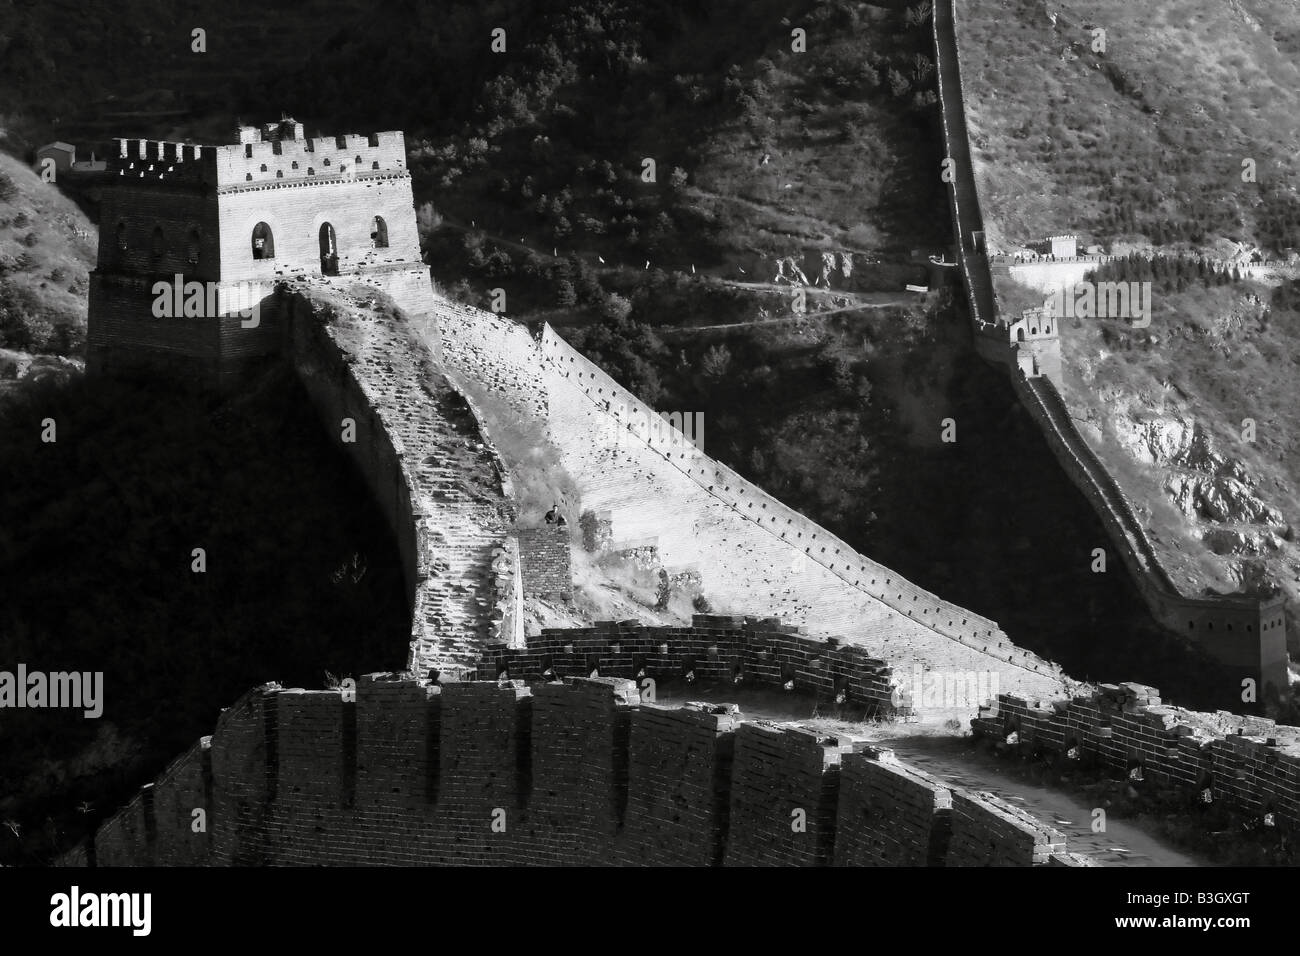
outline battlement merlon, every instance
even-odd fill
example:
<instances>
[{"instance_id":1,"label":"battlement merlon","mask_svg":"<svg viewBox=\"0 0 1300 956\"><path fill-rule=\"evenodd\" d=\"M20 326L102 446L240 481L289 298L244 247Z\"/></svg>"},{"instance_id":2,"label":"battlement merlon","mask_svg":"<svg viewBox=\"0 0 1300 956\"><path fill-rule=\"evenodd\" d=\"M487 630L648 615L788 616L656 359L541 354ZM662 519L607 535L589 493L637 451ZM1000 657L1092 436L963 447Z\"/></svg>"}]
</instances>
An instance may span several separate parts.
<instances>
[{"instance_id":1,"label":"battlement merlon","mask_svg":"<svg viewBox=\"0 0 1300 956\"><path fill-rule=\"evenodd\" d=\"M106 172L116 183L142 185L190 185L194 184L211 185L216 181L216 147L141 139L117 138L114 154L106 158Z\"/></svg>"},{"instance_id":2,"label":"battlement merlon","mask_svg":"<svg viewBox=\"0 0 1300 956\"><path fill-rule=\"evenodd\" d=\"M217 187L352 175L393 174L407 175L405 140L402 131L385 131L372 134L347 134L309 138L273 138L215 147Z\"/></svg>"},{"instance_id":3,"label":"battlement merlon","mask_svg":"<svg viewBox=\"0 0 1300 956\"><path fill-rule=\"evenodd\" d=\"M284 134L283 124L267 124L282 127L276 133L248 126L239 128L240 143L216 146L122 138L115 140L117 148L108 163L109 174L121 180L132 179L146 183L201 183L219 188L343 176L408 175L404 136L401 131L302 138Z\"/></svg>"}]
</instances>

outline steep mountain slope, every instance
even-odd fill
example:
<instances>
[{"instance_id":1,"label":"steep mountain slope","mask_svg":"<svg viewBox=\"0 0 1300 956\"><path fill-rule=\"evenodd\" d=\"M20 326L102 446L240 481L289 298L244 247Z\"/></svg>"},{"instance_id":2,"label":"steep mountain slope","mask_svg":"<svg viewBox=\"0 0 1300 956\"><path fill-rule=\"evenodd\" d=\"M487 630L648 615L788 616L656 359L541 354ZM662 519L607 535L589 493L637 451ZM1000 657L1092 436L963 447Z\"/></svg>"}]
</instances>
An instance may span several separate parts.
<instances>
[{"instance_id":1,"label":"steep mountain slope","mask_svg":"<svg viewBox=\"0 0 1300 956\"><path fill-rule=\"evenodd\" d=\"M79 355L85 333L88 279L96 255L97 231L78 207L53 185L42 180L34 171L13 157L0 152L0 348L6 351L0 361L0 378L11 378L30 364L23 352Z\"/></svg>"},{"instance_id":2,"label":"steep mountain slope","mask_svg":"<svg viewBox=\"0 0 1300 956\"><path fill-rule=\"evenodd\" d=\"M1293 119L1300 110L1300 16L1291 0L1168 0L1138 4L1117 0L970 0L959 5L957 23L974 157L990 239L1011 244L1062 232L1091 233L1102 239L1137 243L1207 245L1223 239L1253 243L1277 252L1300 246L1300 198L1293 188L1300 170L1300 131Z\"/></svg>"}]
</instances>

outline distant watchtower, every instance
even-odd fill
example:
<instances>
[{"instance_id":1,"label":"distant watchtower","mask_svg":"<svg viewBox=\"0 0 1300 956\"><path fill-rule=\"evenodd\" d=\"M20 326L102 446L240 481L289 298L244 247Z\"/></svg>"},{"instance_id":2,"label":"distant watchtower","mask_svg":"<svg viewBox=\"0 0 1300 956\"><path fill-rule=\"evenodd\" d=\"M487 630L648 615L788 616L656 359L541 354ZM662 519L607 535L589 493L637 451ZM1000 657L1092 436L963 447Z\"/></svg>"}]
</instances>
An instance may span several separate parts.
<instances>
[{"instance_id":1,"label":"distant watchtower","mask_svg":"<svg viewBox=\"0 0 1300 956\"><path fill-rule=\"evenodd\" d=\"M286 117L276 124L238 127L238 143L213 147L120 138L107 170L111 182L102 205L98 264L91 276L87 367L93 372L145 368L221 382L250 362L279 350L280 339L273 316L249 317L248 306L270 295L277 281L300 276L334 282L362 281L385 291L411 318L423 318L435 308L430 278L421 256L402 131L305 138L302 124ZM199 314L158 316L158 282L175 284L177 277L192 290L196 281L207 287L210 306Z\"/></svg>"}]
</instances>

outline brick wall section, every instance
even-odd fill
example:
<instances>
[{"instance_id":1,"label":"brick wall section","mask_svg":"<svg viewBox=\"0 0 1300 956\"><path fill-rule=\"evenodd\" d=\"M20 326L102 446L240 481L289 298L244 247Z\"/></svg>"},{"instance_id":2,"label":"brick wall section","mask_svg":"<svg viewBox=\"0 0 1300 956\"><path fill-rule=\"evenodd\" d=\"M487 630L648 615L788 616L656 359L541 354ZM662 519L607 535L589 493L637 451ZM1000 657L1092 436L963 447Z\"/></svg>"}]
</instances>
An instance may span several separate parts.
<instances>
[{"instance_id":1,"label":"brick wall section","mask_svg":"<svg viewBox=\"0 0 1300 956\"><path fill-rule=\"evenodd\" d=\"M799 725L742 721L728 704L691 704L675 709L640 703L630 680L580 678L528 688L515 681L434 684L382 673L361 679L352 702L344 692L255 688L222 714L209 745L202 740L101 828L93 844L66 855L61 864L140 865L157 863L362 865L492 864L769 865L1073 865L1057 832L997 799L961 790L860 743L818 735ZM1244 738L1215 738L1220 763L1248 788L1260 780L1269 755ZM207 808L210 837L187 835L195 803ZM1030 711L1007 702L1006 713L982 719L989 725ZM491 829L495 809L505 811L505 832ZM1294 805L1295 769L1282 781ZM795 809L805 811L803 832L793 826ZM204 753L211 756L211 780L204 770ZM1061 721L1075 720L1069 708L1059 711Z\"/></svg>"},{"instance_id":2,"label":"brick wall section","mask_svg":"<svg viewBox=\"0 0 1300 956\"><path fill-rule=\"evenodd\" d=\"M995 706L972 723L973 733L1001 741L1013 740L1021 753L1040 752L1067 757L1073 748L1078 759L1130 773L1139 766L1142 779L1156 785L1177 787L1193 797L1208 787L1214 800L1224 801L1240 812L1257 818L1272 811L1276 826L1300 830L1300 728L1276 725L1271 719L1218 712L1210 715L1162 704L1156 689L1138 684L1102 685L1091 694L1068 701L1036 702L1013 695L1000 695Z\"/></svg>"},{"instance_id":3,"label":"brick wall section","mask_svg":"<svg viewBox=\"0 0 1300 956\"><path fill-rule=\"evenodd\" d=\"M518 530L520 571L525 596L560 597L569 598L572 594L571 544L568 526L560 528L548 527Z\"/></svg>"},{"instance_id":4,"label":"brick wall section","mask_svg":"<svg viewBox=\"0 0 1300 956\"><path fill-rule=\"evenodd\" d=\"M213 862L228 865L258 865L266 861L263 821L273 792L273 767L269 765L267 713L266 701L275 689L273 684L251 690L220 715L212 740L213 803L209 813L208 825L213 835Z\"/></svg>"},{"instance_id":5,"label":"brick wall section","mask_svg":"<svg viewBox=\"0 0 1300 956\"><path fill-rule=\"evenodd\" d=\"M736 735L731 792L730 814L725 866L812 866L829 864L833 849L839 760L846 747L838 741L799 727L744 723Z\"/></svg>"},{"instance_id":6,"label":"brick wall section","mask_svg":"<svg viewBox=\"0 0 1300 956\"><path fill-rule=\"evenodd\" d=\"M395 819L399 811L422 808L436 799L438 779L438 747L440 731L440 687L398 678L391 674L372 674L361 677L357 695L357 754L356 805L391 810Z\"/></svg>"},{"instance_id":7,"label":"brick wall section","mask_svg":"<svg viewBox=\"0 0 1300 956\"><path fill-rule=\"evenodd\" d=\"M846 754L842 759L834 858L835 866L916 866L943 865L950 833L952 789L930 774L899 762L890 750L870 747L862 752Z\"/></svg>"},{"instance_id":8,"label":"brick wall section","mask_svg":"<svg viewBox=\"0 0 1300 956\"><path fill-rule=\"evenodd\" d=\"M156 832L155 860L161 865L196 866L206 862L211 852L211 829L208 818L210 810L211 764L210 738L203 738L169 766L156 781L153 797ZM193 812L198 809L203 810L203 826L196 832L197 821Z\"/></svg>"},{"instance_id":9,"label":"brick wall section","mask_svg":"<svg viewBox=\"0 0 1300 956\"><path fill-rule=\"evenodd\" d=\"M147 837L143 795L138 792L127 805L112 818L101 826L95 838L96 862L98 866L148 866L152 855Z\"/></svg>"},{"instance_id":10,"label":"brick wall section","mask_svg":"<svg viewBox=\"0 0 1300 956\"><path fill-rule=\"evenodd\" d=\"M473 662L485 641L512 639L514 630L513 572L506 533L514 520L507 482L499 459L477 427L475 416L459 391L443 375L411 328L357 295L301 284L286 291L281 306L288 322L294 363L330 435L340 436L344 417L356 422L356 440L340 446L355 460L398 539L413 617L408 667L421 675L434 665Z\"/></svg>"},{"instance_id":11,"label":"brick wall section","mask_svg":"<svg viewBox=\"0 0 1300 956\"><path fill-rule=\"evenodd\" d=\"M277 796L264 825L269 844L268 852L278 863L308 865L322 858L336 836L342 816L351 808L353 782L355 778L355 747L348 744L345 728L353 734L351 743L355 744L354 703L344 702L339 692L292 689L280 692L275 698L278 725L277 772Z\"/></svg>"},{"instance_id":12,"label":"brick wall section","mask_svg":"<svg viewBox=\"0 0 1300 956\"><path fill-rule=\"evenodd\" d=\"M628 622L599 622L588 628L544 629L540 636L528 637L522 649L490 644L477 664L479 677L495 677L504 665L513 679L537 680L548 667L561 677L590 675L594 663L602 676L637 678L637 661L650 679L683 678L689 667L699 680L733 680L738 671L744 682L778 687L793 679L795 690L831 701L843 692L846 702L880 713L891 712L891 668L858 647L831 640L810 638L775 620L713 615L694 615L692 627L651 627Z\"/></svg>"},{"instance_id":13,"label":"brick wall section","mask_svg":"<svg viewBox=\"0 0 1300 956\"><path fill-rule=\"evenodd\" d=\"M625 679L577 679L569 684L542 684L535 687L532 708L532 788L528 809L525 842L536 863L549 865L572 864L593 865L609 861L611 847L627 797L627 767L630 706L640 699L634 682Z\"/></svg>"},{"instance_id":14,"label":"brick wall section","mask_svg":"<svg viewBox=\"0 0 1300 956\"><path fill-rule=\"evenodd\" d=\"M438 812L443 826L452 828L458 839L441 850L442 861L466 864L506 864L515 862L514 843L524 826L522 808L531 785L531 692L520 684L499 685L494 682L444 684L442 691ZM493 832L492 823L503 818L495 811L504 812L504 832Z\"/></svg>"},{"instance_id":15,"label":"brick wall section","mask_svg":"<svg viewBox=\"0 0 1300 956\"><path fill-rule=\"evenodd\" d=\"M1022 866L1047 864L1051 855L1065 850L1065 835L1045 825L1022 810L987 792L957 790L952 791L951 834L945 866Z\"/></svg>"},{"instance_id":16,"label":"brick wall section","mask_svg":"<svg viewBox=\"0 0 1300 956\"><path fill-rule=\"evenodd\" d=\"M623 837L617 848L619 863L644 865L715 866L722 860L729 815L730 785L735 729L740 722L723 707L698 704L673 709L646 704L632 712L628 796Z\"/></svg>"},{"instance_id":17,"label":"brick wall section","mask_svg":"<svg viewBox=\"0 0 1300 956\"><path fill-rule=\"evenodd\" d=\"M203 739L101 826L93 844L67 853L61 865L230 864L498 864L610 863L644 865L1076 865L1053 828L986 794L971 793L890 758L888 750L819 736L798 725L745 722L726 704L690 704L677 709L637 702L632 682L610 677L536 685L490 681L438 684L380 673L360 680L353 704L341 693L255 688L221 714L213 737ZM974 723L975 734L1013 741L1025 753L1064 753L1125 770L1140 765L1146 780L1183 787L1191 797L1208 785L1215 799L1252 815L1272 814L1279 829L1300 830L1300 730L1261 718L1191 712L1161 704L1154 687L1106 684L1087 697L1043 702L1005 694ZM207 810L208 834L191 833L193 808ZM506 832L492 832L492 809L506 812ZM794 809L806 810L806 833L792 829Z\"/></svg>"}]
</instances>

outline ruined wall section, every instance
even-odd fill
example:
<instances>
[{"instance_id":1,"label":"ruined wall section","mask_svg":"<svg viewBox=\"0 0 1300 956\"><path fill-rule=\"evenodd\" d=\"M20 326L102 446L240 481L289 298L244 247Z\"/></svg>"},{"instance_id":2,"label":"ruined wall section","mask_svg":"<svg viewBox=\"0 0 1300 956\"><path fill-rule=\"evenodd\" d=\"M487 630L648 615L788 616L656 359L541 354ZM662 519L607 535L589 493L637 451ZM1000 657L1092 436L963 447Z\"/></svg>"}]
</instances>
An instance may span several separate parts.
<instances>
[{"instance_id":1,"label":"ruined wall section","mask_svg":"<svg viewBox=\"0 0 1300 956\"><path fill-rule=\"evenodd\" d=\"M873 747L842 756L834 862L834 866L938 866L945 862L951 830L952 789L933 776L899 761L891 750Z\"/></svg>"},{"instance_id":2,"label":"ruined wall section","mask_svg":"<svg viewBox=\"0 0 1300 956\"><path fill-rule=\"evenodd\" d=\"M1138 779L1183 790L1192 801L1209 796L1261 821L1271 813L1270 824L1294 832L1300 828L1300 728L1279 725L1267 718L1234 715L1226 712L1202 713L1162 704L1156 689L1132 684L1104 685L1093 693L1069 699L1032 701L1016 695L999 695L997 704L973 722L972 732L1026 753L1052 754L1061 759L1094 764L1132 774L1136 769Z\"/></svg>"},{"instance_id":3,"label":"ruined wall section","mask_svg":"<svg viewBox=\"0 0 1300 956\"><path fill-rule=\"evenodd\" d=\"M365 677L352 689L321 691L259 686L222 714L211 740L210 783L203 774L204 740L100 828L92 844L68 855L63 864L142 865L197 862L212 865L593 865L829 865L836 857L837 835L858 828L855 806L841 801L839 762L853 760L861 745L793 725L743 722L726 705L692 704L676 710L639 704L631 681L601 678L524 686L522 682L428 682L382 673ZM1032 835L1044 829L1031 818L1007 821L1002 807L971 797L969 826L1006 866L1043 863ZM918 861L917 849L895 840L896 866ZM209 830L184 838L197 811L203 811ZM931 853L925 862L954 864ZM164 785L173 796L158 799Z\"/></svg>"},{"instance_id":4,"label":"ruined wall section","mask_svg":"<svg viewBox=\"0 0 1300 956\"><path fill-rule=\"evenodd\" d=\"M513 598L514 574L507 532L514 520L500 462L479 431L474 414L406 324L358 285L356 294L331 291L311 282L287 283L278 307L288 323L291 357L328 430L356 462L396 534L414 616L408 666L421 675L430 667L475 662L485 641L513 641L518 622ZM348 420L355 424L355 441L344 440Z\"/></svg>"},{"instance_id":5,"label":"ruined wall section","mask_svg":"<svg viewBox=\"0 0 1300 956\"><path fill-rule=\"evenodd\" d=\"M568 526L559 528L549 527L519 529L518 538L520 553L520 573L525 595L566 599L571 597L573 589L572 578L571 544Z\"/></svg>"},{"instance_id":6,"label":"ruined wall section","mask_svg":"<svg viewBox=\"0 0 1300 956\"><path fill-rule=\"evenodd\" d=\"M558 678L598 675L641 680L733 682L788 689L877 715L894 713L893 671L887 664L859 647L835 640L811 638L776 620L696 614L691 626L647 626L632 622L599 622L587 628L544 629L540 635L526 638L524 647L488 646L476 669L479 676L537 680L549 672Z\"/></svg>"}]
</instances>

